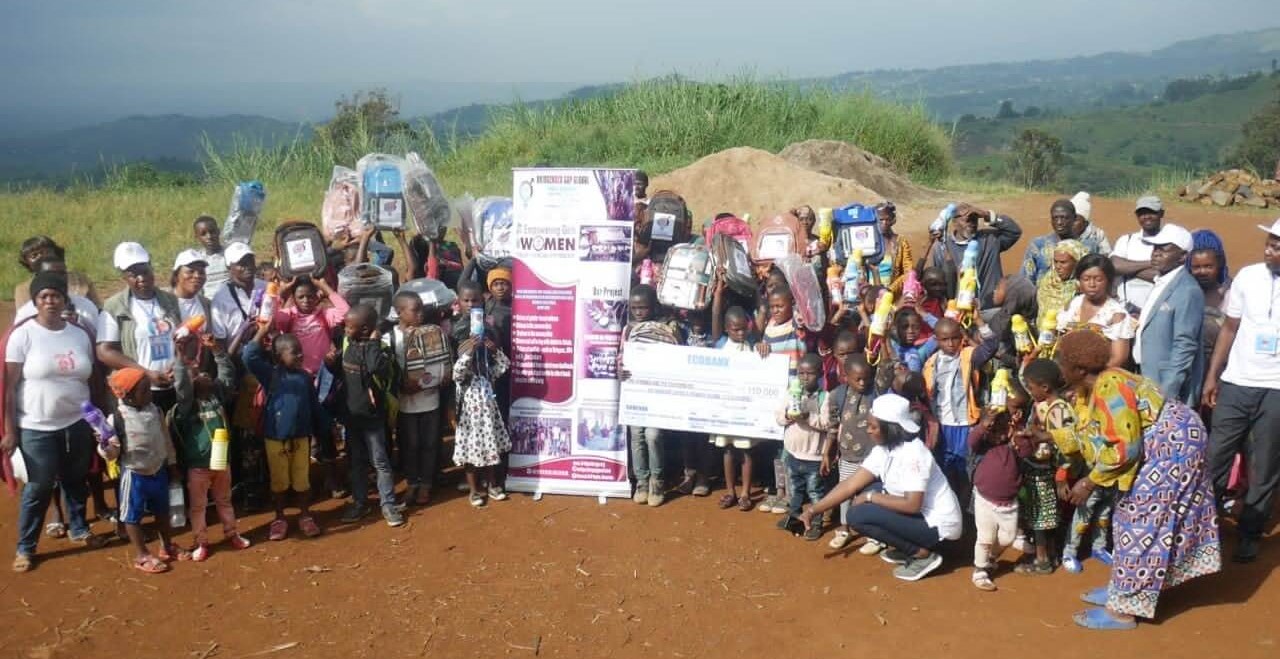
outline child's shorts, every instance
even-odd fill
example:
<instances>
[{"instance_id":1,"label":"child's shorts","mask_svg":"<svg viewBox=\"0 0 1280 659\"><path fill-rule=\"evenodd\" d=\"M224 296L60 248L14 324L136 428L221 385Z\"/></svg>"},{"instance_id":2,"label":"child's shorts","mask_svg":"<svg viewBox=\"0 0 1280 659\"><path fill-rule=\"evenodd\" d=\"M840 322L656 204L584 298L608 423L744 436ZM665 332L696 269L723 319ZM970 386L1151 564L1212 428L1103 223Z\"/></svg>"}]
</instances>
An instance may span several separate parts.
<instances>
[{"instance_id":1,"label":"child's shorts","mask_svg":"<svg viewBox=\"0 0 1280 659\"><path fill-rule=\"evenodd\" d=\"M714 435L709 438L710 443L714 445L718 448L725 448L730 447L742 450L749 450L758 444L766 440L718 435Z\"/></svg>"},{"instance_id":2,"label":"child's shorts","mask_svg":"<svg viewBox=\"0 0 1280 659\"><path fill-rule=\"evenodd\" d=\"M146 513L158 516L167 514L169 509L169 480L167 471L163 468L151 475L143 475L128 469L123 470L120 479L120 520L127 524L140 524Z\"/></svg>"},{"instance_id":3,"label":"child's shorts","mask_svg":"<svg viewBox=\"0 0 1280 659\"><path fill-rule=\"evenodd\" d=\"M310 488L310 437L288 439L267 439L264 443L270 478L270 487L273 494L280 494L292 490L296 492L308 492Z\"/></svg>"}]
</instances>

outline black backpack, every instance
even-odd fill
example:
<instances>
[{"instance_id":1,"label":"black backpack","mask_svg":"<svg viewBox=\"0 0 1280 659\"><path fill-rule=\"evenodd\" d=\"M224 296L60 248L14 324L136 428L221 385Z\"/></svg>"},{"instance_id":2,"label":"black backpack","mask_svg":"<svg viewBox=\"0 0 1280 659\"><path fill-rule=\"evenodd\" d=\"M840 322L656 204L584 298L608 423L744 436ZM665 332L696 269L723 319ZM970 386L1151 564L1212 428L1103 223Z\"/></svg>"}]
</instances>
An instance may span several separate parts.
<instances>
[{"instance_id":1,"label":"black backpack","mask_svg":"<svg viewBox=\"0 0 1280 659\"><path fill-rule=\"evenodd\" d=\"M646 226L642 229L641 242L647 240L650 247L650 259L659 263L665 258L667 251L672 245L689 242L691 238L692 217L682 196L673 191L665 190L656 193L649 198L646 213Z\"/></svg>"}]
</instances>

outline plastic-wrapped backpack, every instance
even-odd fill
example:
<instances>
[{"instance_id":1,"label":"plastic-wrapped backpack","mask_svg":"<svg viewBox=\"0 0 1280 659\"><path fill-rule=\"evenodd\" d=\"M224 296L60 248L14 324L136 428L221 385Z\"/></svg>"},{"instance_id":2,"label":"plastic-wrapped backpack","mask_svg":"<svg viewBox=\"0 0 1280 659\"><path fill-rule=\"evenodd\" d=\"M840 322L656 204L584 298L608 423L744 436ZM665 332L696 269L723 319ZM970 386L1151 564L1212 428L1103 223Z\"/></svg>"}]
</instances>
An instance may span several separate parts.
<instances>
[{"instance_id":1,"label":"plastic-wrapped backpack","mask_svg":"<svg viewBox=\"0 0 1280 659\"><path fill-rule=\"evenodd\" d=\"M715 267L724 269L725 284L741 295L752 296L756 295L757 286L746 247L731 235L726 233L715 233L712 237L708 247Z\"/></svg>"},{"instance_id":2,"label":"plastic-wrapped backpack","mask_svg":"<svg viewBox=\"0 0 1280 659\"><path fill-rule=\"evenodd\" d=\"M787 254L773 262L781 271L791 290L795 304L795 317L798 323L807 329L820 332L826 322L825 309L822 290L812 266L797 254Z\"/></svg>"},{"instance_id":3,"label":"plastic-wrapped backpack","mask_svg":"<svg viewBox=\"0 0 1280 659\"><path fill-rule=\"evenodd\" d=\"M404 173L405 164L402 158L385 154L369 154L358 160L357 169L362 187L363 214L365 222L381 229L401 229L405 228L406 212L404 186Z\"/></svg>"},{"instance_id":4,"label":"plastic-wrapped backpack","mask_svg":"<svg viewBox=\"0 0 1280 659\"><path fill-rule=\"evenodd\" d=\"M224 245L236 242L251 243L266 197L264 185L258 180L241 182L234 188L227 219L223 227L221 237Z\"/></svg>"},{"instance_id":5,"label":"plastic-wrapped backpack","mask_svg":"<svg viewBox=\"0 0 1280 659\"><path fill-rule=\"evenodd\" d=\"M486 270L497 265L504 259L510 257L514 243L513 204L511 198L499 197L482 197L474 202L470 222L470 235L479 265Z\"/></svg>"},{"instance_id":6,"label":"plastic-wrapped backpack","mask_svg":"<svg viewBox=\"0 0 1280 659\"><path fill-rule=\"evenodd\" d=\"M714 277L714 263L704 245L681 244L670 247L663 262L661 279L657 288L657 295L659 302L665 305L681 309L696 311L705 309L710 302Z\"/></svg>"},{"instance_id":7,"label":"plastic-wrapped backpack","mask_svg":"<svg viewBox=\"0 0 1280 659\"><path fill-rule=\"evenodd\" d=\"M321 211L322 225L325 235L330 240L342 237L355 239L362 236L369 227L364 221L361 209L360 180L356 171L343 166L334 166L328 190L325 193Z\"/></svg>"},{"instance_id":8,"label":"plastic-wrapped backpack","mask_svg":"<svg viewBox=\"0 0 1280 659\"><path fill-rule=\"evenodd\" d=\"M415 151L406 155L405 183L404 195L418 232L427 237L433 237L448 224L451 214L450 204L441 185L432 171Z\"/></svg>"}]
</instances>

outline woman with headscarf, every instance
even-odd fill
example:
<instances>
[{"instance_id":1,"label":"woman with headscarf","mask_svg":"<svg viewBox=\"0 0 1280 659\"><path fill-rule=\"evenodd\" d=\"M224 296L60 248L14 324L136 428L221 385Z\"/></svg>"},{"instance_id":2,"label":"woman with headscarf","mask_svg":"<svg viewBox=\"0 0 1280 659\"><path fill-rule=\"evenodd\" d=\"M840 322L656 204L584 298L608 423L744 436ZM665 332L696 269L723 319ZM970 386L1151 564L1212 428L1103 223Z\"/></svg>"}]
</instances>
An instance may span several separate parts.
<instances>
[{"instance_id":1,"label":"woman with headscarf","mask_svg":"<svg viewBox=\"0 0 1280 659\"><path fill-rule=\"evenodd\" d=\"M41 527L58 480L65 496L72 543L100 547L102 538L92 535L86 520L87 482L94 446L91 428L82 418L81 405L90 400L96 351L89 333L64 318L68 296L66 279L57 273L45 271L37 273L29 286L29 296L35 303L37 315L11 329L5 347L4 425L0 448L10 459L17 450L28 472L19 510L17 551L11 568L17 573L31 570Z\"/></svg>"},{"instance_id":2,"label":"woman with headscarf","mask_svg":"<svg viewBox=\"0 0 1280 659\"><path fill-rule=\"evenodd\" d=\"M1077 283L1075 276L1075 269L1080 260L1090 252L1080 240L1070 239L1059 242L1054 246L1052 254L1052 267L1040 280L1037 286L1038 312L1036 319L1036 328L1043 330L1048 312L1052 311L1056 313L1063 311L1077 293Z\"/></svg>"},{"instance_id":3,"label":"woman with headscarf","mask_svg":"<svg viewBox=\"0 0 1280 659\"><path fill-rule=\"evenodd\" d=\"M1080 456L1089 472L1067 491L1067 501L1081 506L1096 488L1114 487L1119 497L1112 520L1113 549L1110 583L1081 595L1084 601L1097 607L1075 614L1074 621L1082 627L1105 630L1133 629L1138 617L1153 619L1161 592L1191 579L1220 571L1221 558L1215 501L1206 466L1207 433L1198 415L1180 401L1164 398L1153 381L1109 365L1112 345L1096 330L1073 330L1059 340L1057 356L1066 384L1075 390L1074 424L1051 431L1027 431L1041 441L1050 437L1064 454Z\"/></svg>"},{"instance_id":4,"label":"woman with headscarf","mask_svg":"<svg viewBox=\"0 0 1280 659\"><path fill-rule=\"evenodd\" d=\"M886 201L875 206L875 213L883 244L883 255L877 267L881 283L899 298L902 294L902 288L907 271L914 266L910 244L906 237L896 232L894 228L897 222L896 207L892 201Z\"/></svg>"},{"instance_id":5,"label":"woman with headscarf","mask_svg":"<svg viewBox=\"0 0 1280 659\"><path fill-rule=\"evenodd\" d=\"M1207 358L1211 358L1219 333L1226 319L1225 310L1227 292L1230 288L1231 282L1225 249L1219 236L1214 231L1201 229L1192 233L1192 249L1187 253L1186 266L1199 285L1203 293L1205 315L1202 332L1202 345Z\"/></svg>"}]
</instances>

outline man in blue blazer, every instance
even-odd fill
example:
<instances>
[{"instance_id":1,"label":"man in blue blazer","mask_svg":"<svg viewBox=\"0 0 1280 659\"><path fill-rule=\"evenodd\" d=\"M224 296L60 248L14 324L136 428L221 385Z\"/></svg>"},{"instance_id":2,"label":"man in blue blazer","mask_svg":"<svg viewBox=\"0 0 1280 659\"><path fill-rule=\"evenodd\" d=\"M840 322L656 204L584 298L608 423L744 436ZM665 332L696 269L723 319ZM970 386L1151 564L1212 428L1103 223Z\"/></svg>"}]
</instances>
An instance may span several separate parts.
<instances>
[{"instance_id":1,"label":"man in blue blazer","mask_svg":"<svg viewBox=\"0 0 1280 659\"><path fill-rule=\"evenodd\" d=\"M1204 316L1204 300L1202 290L1184 265L1186 255L1192 247L1191 233L1178 225L1165 224L1156 235L1142 238L1153 247L1151 263L1159 273L1140 313L1134 355L1143 375L1156 382L1167 399L1176 399L1194 407L1198 405L1204 376L1205 362L1201 341Z\"/></svg>"}]
</instances>

